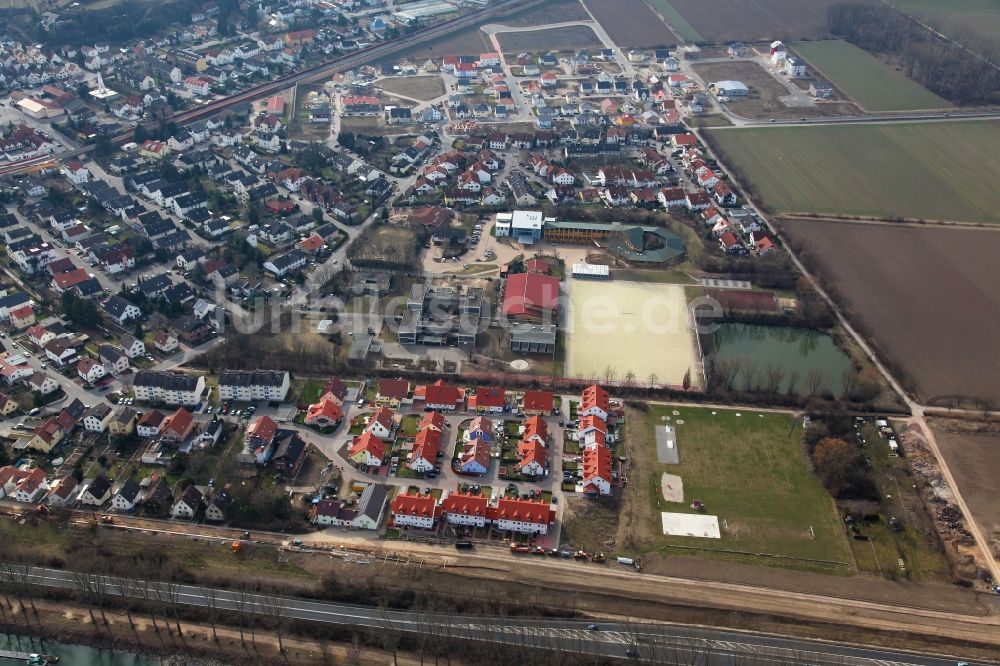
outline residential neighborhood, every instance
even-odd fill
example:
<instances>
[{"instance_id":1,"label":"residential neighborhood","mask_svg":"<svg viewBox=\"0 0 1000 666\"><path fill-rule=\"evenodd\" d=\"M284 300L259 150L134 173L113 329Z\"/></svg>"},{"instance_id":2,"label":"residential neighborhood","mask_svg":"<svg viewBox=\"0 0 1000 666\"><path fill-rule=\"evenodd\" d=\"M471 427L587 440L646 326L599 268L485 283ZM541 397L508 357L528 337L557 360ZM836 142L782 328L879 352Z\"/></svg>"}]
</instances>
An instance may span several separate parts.
<instances>
[{"instance_id":1,"label":"residential neighborhood","mask_svg":"<svg viewBox=\"0 0 1000 666\"><path fill-rule=\"evenodd\" d=\"M999 647L1000 535L990 483L1000 464L994 331L1000 326L989 255L996 214L998 75L986 9L964 5L927 7L899 0L811 7L656 0L179 0L156 4L113 1L10 3L0 35L0 569L6 640L0 658L36 665L104 658L198 658L213 663L635 663L707 663L753 658L780 663L989 665Z\"/></svg>"}]
</instances>

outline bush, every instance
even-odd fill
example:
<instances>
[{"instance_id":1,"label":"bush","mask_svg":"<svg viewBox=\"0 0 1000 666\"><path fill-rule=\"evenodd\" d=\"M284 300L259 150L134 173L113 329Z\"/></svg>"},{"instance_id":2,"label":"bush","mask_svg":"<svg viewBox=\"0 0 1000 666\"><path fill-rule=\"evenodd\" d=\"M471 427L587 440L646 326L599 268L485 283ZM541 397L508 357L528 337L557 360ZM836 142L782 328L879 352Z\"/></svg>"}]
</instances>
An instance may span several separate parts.
<instances>
[{"instance_id":1,"label":"bush","mask_svg":"<svg viewBox=\"0 0 1000 666\"><path fill-rule=\"evenodd\" d=\"M827 437L817 443L813 452L813 460L816 471L823 485L832 496L839 499L877 499L877 492L871 479L864 473L861 453L856 447L841 439Z\"/></svg>"}]
</instances>

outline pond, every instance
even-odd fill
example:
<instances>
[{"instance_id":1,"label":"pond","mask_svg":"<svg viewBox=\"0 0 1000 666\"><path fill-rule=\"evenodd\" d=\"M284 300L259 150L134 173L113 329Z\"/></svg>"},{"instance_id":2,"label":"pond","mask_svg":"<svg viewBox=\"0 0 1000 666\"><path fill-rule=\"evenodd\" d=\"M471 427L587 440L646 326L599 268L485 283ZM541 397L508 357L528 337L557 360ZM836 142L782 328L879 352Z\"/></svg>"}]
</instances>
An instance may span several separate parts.
<instances>
[{"instance_id":1,"label":"pond","mask_svg":"<svg viewBox=\"0 0 1000 666\"><path fill-rule=\"evenodd\" d=\"M63 644L31 637L6 634L0 634L0 650L7 650L30 653L35 652L48 655L59 656L59 665L78 666L158 666L162 660L118 651L105 650L84 646ZM24 662L0 658L0 666L23 664Z\"/></svg>"},{"instance_id":2,"label":"pond","mask_svg":"<svg viewBox=\"0 0 1000 666\"><path fill-rule=\"evenodd\" d=\"M723 323L713 337L714 357L717 365L734 374L733 389L786 392L790 381L795 380L795 392L801 394L832 392L835 396L841 392L841 383L845 373L852 368L851 360L843 350L838 347L830 335L816 330L785 326L770 326L733 323Z\"/></svg>"}]
</instances>

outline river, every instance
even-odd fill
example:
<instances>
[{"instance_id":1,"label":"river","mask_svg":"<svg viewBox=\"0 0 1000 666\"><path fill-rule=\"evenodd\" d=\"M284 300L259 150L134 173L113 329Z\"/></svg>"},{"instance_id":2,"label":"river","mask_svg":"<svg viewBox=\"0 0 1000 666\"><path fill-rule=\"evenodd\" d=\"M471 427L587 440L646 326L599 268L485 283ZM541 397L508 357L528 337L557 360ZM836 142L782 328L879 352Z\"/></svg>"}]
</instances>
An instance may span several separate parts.
<instances>
[{"instance_id":1,"label":"river","mask_svg":"<svg viewBox=\"0 0 1000 666\"><path fill-rule=\"evenodd\" d=\"M158 659L122 652L100 649L84 646L63 644L26 636L0 634L0 649L27 652L35 652L60 657L60 666L158 666L162 662ZM5 666L24 663L13 660L0 658L0 666Z\"/></svg>"}]
</instances>

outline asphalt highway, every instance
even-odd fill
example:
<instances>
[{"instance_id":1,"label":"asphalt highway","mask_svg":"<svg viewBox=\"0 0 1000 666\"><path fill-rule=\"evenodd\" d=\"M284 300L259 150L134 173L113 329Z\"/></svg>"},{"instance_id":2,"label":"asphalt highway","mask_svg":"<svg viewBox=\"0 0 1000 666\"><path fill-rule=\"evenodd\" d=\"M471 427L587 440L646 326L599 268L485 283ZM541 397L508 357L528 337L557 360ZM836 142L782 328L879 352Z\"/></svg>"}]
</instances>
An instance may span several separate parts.
<instances>
[{"instance_id":1,"label":"asphalt highway","mask_svg":"<svg viewBox=\"0 0 1000 666\"><path fill-rule=\"evenodd\" d=\"M751 659L762 664L814 664L820 666L955 666L955 659L808 641L788 639L759 634L691 627L659 622L600 622L592 629L592 620L501 618L408 612L219 589L77 573L47 568L1 565L0 579L4 584L21 583L89 592L93 597L110 595L237 612L265 617L273 621L297 620L421 634L437 637L522 645L532 648L588 654L608 658L629 658L641 663L684 664L690 666L737 666ZM986 666L986 662L968 662L970 666Z\"/></svg>"}]
</instances>

